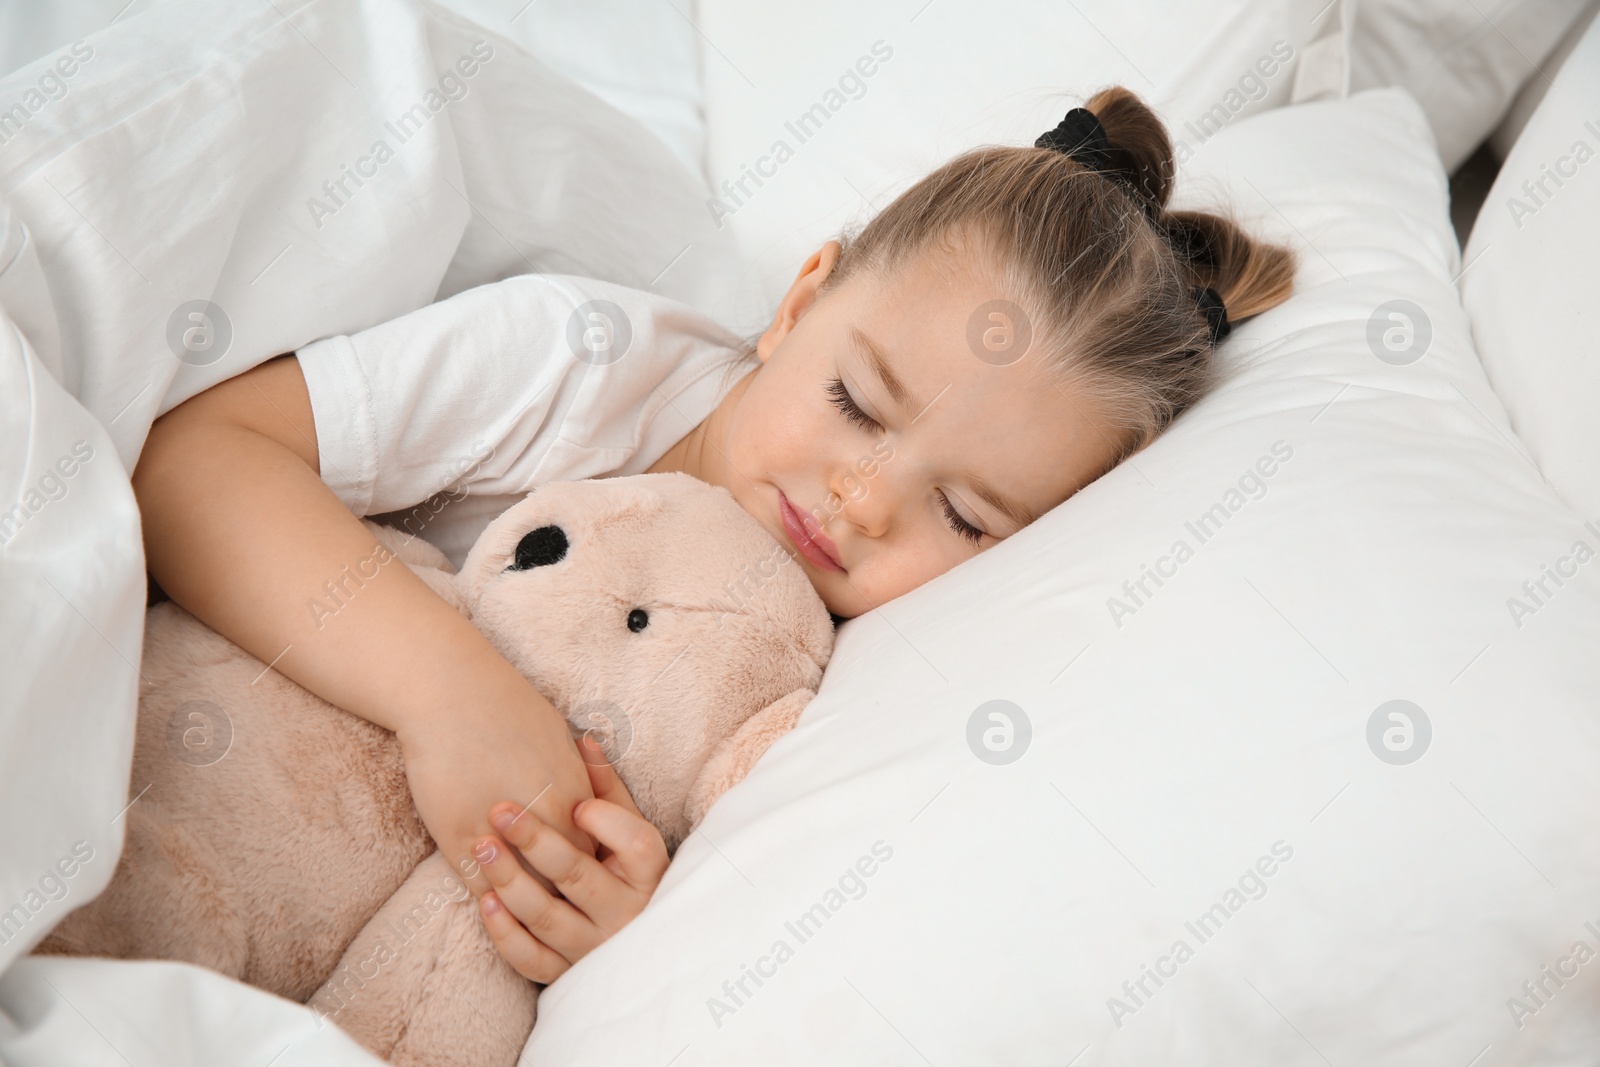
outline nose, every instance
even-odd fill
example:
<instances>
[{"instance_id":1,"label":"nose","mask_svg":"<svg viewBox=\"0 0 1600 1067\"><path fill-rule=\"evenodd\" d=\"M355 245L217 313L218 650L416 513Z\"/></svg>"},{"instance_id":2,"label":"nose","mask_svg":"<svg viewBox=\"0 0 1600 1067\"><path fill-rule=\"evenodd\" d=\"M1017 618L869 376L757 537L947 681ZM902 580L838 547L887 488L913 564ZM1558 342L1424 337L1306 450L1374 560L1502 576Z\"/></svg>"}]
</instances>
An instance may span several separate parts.
<instances>
[{"instance_id":1,"label":"nose","mask_svg":"<svg viewBox=\"0 0 1600 1067\"><path fill-rule=\"evenodd\" d=\"M830 492L826 505L830 510L830 516L837 515L858 526L865 535L876 538L883 535L892 517L894 505L894 491L885 477L883 469L879 466L875 477L869 481L852 468L846 468L836 475L830 484Z\"/></svg>"},{"instance_id":2,"label":"nose","mask_svg":"<svg viewBox=\"0 0 1600 1067\"><path fill-rule=\"evenodd\" d=\"M561 527L554 525L547 525L528 532L522 537L517 545L514 560L507 570L525 570L557 563L566 555L569 545L568 539Z\"/></svg>"}]
</instances>

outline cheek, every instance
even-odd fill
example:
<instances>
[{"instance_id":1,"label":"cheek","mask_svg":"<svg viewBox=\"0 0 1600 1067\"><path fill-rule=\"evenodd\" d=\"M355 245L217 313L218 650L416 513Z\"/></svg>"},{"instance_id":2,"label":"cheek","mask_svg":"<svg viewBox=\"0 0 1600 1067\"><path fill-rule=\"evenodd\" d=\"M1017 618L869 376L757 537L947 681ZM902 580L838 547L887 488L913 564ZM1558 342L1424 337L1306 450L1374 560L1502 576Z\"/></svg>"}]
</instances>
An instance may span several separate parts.
<instances>
[{"instance_id":1,"label":"cheek","mask_svg":"<svg viewBox=\"0 0 1600 1067\"><path fill-rule=\"evenodd\" d=\"M735 463L740 455L768 471L798 471L816 463L823 452L822 445L833 440L840 429L828 420L830 412L805 392L802 382L788 382L775 377L767 382L757 381L741 400L737 422L732 429Z\"/></svg>"},{"instance_id":2,"label":"cheek","mask_svg":"<svg viewBox=\"0 0 1600 1067\"><path fill-rule=\"evenodd\" d=\"M907 531L893 543L876 546L867 558L851 572L850 581L858 592L873 604L881 604L911 591L953 567L957 560L929 537L938 537L938 529L923 528Z\"/></svg>"},{"instance_id":3,"label":"cheek","mask_svg":"<svg viewBox=\"0 0 1600 1067\"><path fill-rule=\"evenodd\" d=\"M915 552L907 557L901 572L905 587L902 592L915 588L946 573L972 557L974 553L968 542L950 530L942 513L925 520L925 524L919 529Z\"/></svg>"}]
</instances>

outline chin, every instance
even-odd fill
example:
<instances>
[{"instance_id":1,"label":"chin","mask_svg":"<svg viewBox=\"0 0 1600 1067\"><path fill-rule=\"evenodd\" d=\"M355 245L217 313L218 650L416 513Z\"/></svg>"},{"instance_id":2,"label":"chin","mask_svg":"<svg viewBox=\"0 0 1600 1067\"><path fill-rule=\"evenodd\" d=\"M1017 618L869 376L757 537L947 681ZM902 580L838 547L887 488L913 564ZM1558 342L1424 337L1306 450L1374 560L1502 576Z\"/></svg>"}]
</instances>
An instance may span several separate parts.
<instances>
[{"instance_id":1,"label":"chin","mask_svg":"<svg viewBox=\"0 0 1600 1067\"><path fill-rule=\"evenodd\" d=\"M836 626L840 622L856 617L869 609L865 607L857 608L853 605L842 605L834 602L833 598L823 595L823 601Z\"/></svg>"}]
</instances>

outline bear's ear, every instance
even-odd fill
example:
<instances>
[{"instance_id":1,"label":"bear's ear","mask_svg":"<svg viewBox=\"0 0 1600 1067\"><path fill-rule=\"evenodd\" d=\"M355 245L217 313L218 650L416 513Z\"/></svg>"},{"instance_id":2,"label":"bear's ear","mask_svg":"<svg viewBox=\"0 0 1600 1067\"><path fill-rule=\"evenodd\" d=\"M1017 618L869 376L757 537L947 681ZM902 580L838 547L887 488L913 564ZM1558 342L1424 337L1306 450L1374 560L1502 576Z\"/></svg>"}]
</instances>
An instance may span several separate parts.
<instances>
[{"instance_id":1,"label":"bear's ear","mask_svg":"<svg viewBox=\"0 0 1600 1067\"><path fill-rule=\"evenodd\" d=\"M440 569L416 564L407 564L408 567L443 599L469 620L473 617L472 606L458 587L456 577Z\"/></svg>"},{"instance_id":2,"label":"bear's ear","mask_svg":"<svg viewBox=\"0 0 1600 1067\"><path fill-rule=\"evenodd\" d=\"M471 606L457 586L454 567L443 553L430 543L405 531L364 519L363 523L374 537L392 556L391 562L397 561L403 563L449 604L470 620L472 616Z\"/></svg>"},{"instance_id":3,"label":"bear's ear","mask_svg":"<svg viewBox=\"0 0 1600 1067\"><path fill-rule=\"evenodd\" d=\"M803 710L816 694L811 689L797 689L759 711L744 722L732 736L722 740L698 775L685 802L685 812L692 830L725 792L744 778L773 742L793 728Z\"/></svg>"},{"instance_id":4,"label":"bear's ear","mask_svg":"<svg viewBox=\"0 0 1600 1067\"><path fill-rule=\"evenodd\" d=\"M394 527L363 519L363 524L374 538L393 554L395 558L417 570L422 567L437 569L447 574L455 574L455 569L443 552L430 543L420 537Z\"/></svg>"}]
</instances>

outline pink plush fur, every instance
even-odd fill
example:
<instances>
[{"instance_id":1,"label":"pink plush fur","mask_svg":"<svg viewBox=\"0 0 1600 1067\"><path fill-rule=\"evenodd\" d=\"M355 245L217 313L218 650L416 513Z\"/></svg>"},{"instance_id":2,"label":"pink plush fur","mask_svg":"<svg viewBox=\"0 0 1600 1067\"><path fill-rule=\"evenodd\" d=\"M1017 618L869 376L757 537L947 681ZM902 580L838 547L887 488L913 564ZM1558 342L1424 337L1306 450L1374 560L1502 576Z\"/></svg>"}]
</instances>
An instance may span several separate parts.
<instances>
[{"instance_id":1,"label":"pink plush fur","mask_svg":"<svg viewBox=\"0 0 1600 1067\"><path fill-rule=\"evenodd\" d=\"M195 962L312 1006L390 1062L433 1066L515 1064L533 1024L536 988L506 965L489 941L469 891L436 850L413 805L394 735L311 695L168 602L149 609L141 696L123 854L108 890L64 919L37 952ZM819 685L834 635L825 605L783 548L722 489L675 472L543 485L495 520L475 544L457 575L439 551L394 529L367 523L383 549L375 566L403 562L474 622L579 731L596 737L643 811L674 849L714 803L796 719ZM341 601L307 607L326 626L339 626L337 607L360 595L360 577L343 583Z\"/></svg>"}]
</instances>

